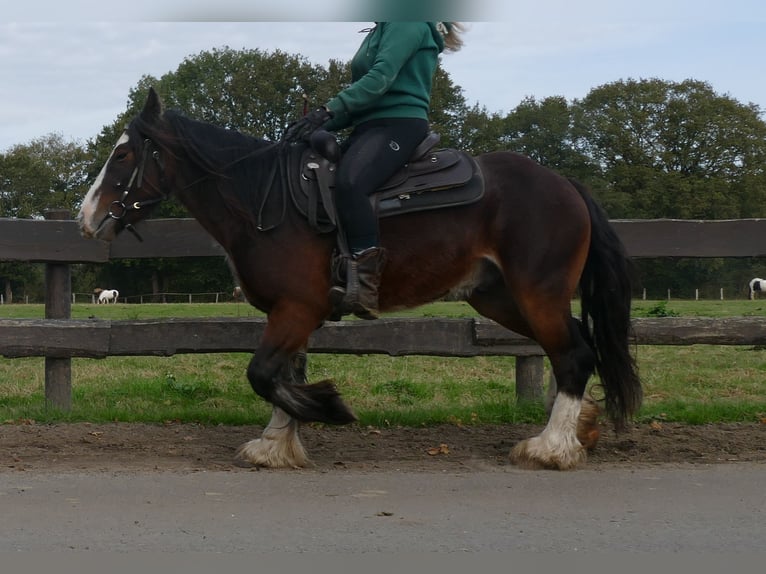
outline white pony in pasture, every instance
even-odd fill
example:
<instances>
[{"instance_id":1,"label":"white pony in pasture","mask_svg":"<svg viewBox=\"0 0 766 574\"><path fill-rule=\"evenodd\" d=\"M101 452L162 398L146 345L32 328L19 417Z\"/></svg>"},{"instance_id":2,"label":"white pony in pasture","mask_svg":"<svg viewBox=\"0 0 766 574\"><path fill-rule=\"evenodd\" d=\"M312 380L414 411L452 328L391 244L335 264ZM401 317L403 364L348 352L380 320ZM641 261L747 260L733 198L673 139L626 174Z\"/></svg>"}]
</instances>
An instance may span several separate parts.
<instances>
[{"instance_id":1,"label":"white pony in pasture","mask_svg":"<svg viewBox=\"0 0 766 574\"><path fill-rule=\"evenodd\" d=\"M97 304L117 303L119 295L118 290L114 289L110 290L96 289L94 292L98 294Z\"/></svg>"},{"instance_id":2,"label":"white pony in pasture","mask_svg":"<svg viewBox=\"0 0 766 574\"><path fill-rule=\"evenodd\" d=\"M756 292L761 292L766 291L766 280L759 278L753 278L749 283L749 299L754 300Z\"/></svg>"}]
</instances>

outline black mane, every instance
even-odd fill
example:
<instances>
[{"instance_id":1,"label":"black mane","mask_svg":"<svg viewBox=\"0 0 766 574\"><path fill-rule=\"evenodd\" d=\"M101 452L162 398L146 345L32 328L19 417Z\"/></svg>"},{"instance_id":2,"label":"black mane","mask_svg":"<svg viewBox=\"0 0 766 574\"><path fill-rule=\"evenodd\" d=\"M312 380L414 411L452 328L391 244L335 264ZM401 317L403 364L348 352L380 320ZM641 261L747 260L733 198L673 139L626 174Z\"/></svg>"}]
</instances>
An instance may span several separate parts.
<instances>
[{"instance_id":1,"label":"black mane","mask_svg":"<svg viewBox=\"0 0 766 574\"><path fill-rule=\"evenodd\" d=\"M192 119L175 110L168 110L163 113L161 122L148 122L141 114L132 121L131 127L138 131L142 137L148 137L166 152L190 162L200 171L207 182L211 182L229 209L235 214L256 224L256 215L262 211L267 200L273 201L265 194L280 191L274 188L283 184L279 169L281 146L277 143L253 137L232 129L223 128L210 123Z\"/></svg>"}]
</instances>

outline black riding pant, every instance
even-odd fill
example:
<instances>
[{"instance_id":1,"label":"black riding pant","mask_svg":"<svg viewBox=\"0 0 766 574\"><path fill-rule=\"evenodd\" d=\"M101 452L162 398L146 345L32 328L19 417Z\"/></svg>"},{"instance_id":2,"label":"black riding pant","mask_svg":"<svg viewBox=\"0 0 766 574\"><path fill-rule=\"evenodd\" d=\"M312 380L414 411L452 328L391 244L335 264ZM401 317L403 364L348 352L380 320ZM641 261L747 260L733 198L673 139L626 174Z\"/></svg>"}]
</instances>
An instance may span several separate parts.
<instances>
[{"instance_id":1,"label":"black riding pant","mask_svg":"<svg viewBox=\"0 0 766 574\"><path fill-rule=\"evenodd\" d=\"M358 125L342 145L343 155L336 178L336 201L341 227L346 237L350 251L354 253L379 244L377 219L369 199L370 195L408 162L415 149L428 133L428 122L422 119L410 118L391 118L371 121Z\"/></svg>"}]
</instances>

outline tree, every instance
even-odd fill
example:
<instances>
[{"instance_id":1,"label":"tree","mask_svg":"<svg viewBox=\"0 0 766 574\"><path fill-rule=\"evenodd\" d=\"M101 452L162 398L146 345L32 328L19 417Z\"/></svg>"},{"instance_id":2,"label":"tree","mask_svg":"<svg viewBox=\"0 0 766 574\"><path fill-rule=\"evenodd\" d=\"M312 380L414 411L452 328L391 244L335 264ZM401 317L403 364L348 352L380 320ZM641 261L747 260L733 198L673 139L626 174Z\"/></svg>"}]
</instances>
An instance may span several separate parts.
<instances>
[{"instance_id":1,"label":"tree","mask_svg":"<svg viewBox=\"0 0 766 574\"><path fill-rule=\"evenodd\" d=\"M575 149L572 139L572 112L565 98L557 95L539 101L532 97L525 98L503 121L503 140L508 148L527 155L543 165L562 173L585 181L592 171L586 156Z\"/></svg>"},{"instance_id":2,"label":"tree","mask_svg":"<svg viewBox=\"0 0 766 574\"><path fill-rule=\"evenodd\" d=\"M453 146L468 152L474 155L509 148L503 134L503 118L497 113L489 114L486 108L477 103L473 107L464 109L459 122L456 126L457 136L452 138Z\"/></svg>"},{"instance_id":3,"label":"tree","mask_svg":"<svg viewBox=\"0 0 766 574\"><path fill-rule=\"evenodd\" d=\"M47 209L62 208L75 212L87 187L88 154L78 143L65 141L60 134L50 134L23 145L16 145L5 154L0 154L0 217L11 218L43 218ZM42 277L40 265L21 262L0 262L0 280L6 304L13 302L14 291L20 290L34 297L42 293Z\"/></svg>"},{"instance_id":4,"label":"tree","mask_svg":"<svg viewBox=\"0 0 766 574\"><path fill-rule=\"evenodd\" d=\"M431 129L440 135L440 145L444 147L460 147L465 144L461 140L461 123L467 108L461 88L453 83L449 75L442 67L440 61L434 74L432 89L431 103L429 114Z\"/></svg>"},{"instance_id":5,"label":"tree","mask_svg":"<svg viewBox=\"0 0 766 574\"><path fill-rule=\"evenodd\" d=\"M88 186L88 168L90 159L86 150L75 142L66 142L60 134L50 134L23 145L16 145L5 155L0 155L0 216L19 218L42 218L47 209L56 208L63 208L75 211Z\"/></svg>"},{"instance_id":6,"label":"tree","mask_svg":"<svg viewBox=\"0 0 766 574\"><path fill-rule=\"evenodd\" d=\"M612 217L656 218L661 217L705 219L764 216L766 204L753 198L754 194L763 200L764 169L766 158L766 124L760 119L758 106L741 104L729 97L716 94L708 84L693 79L678 83L654 79L619 81L593 89L582 101L575 101L573 134L576 147L593 161L607 185L600 196Z\"/></svg>"},{"instance_id":7,"label":"tree","mask_svg":"<svg viewBox=\"0 0 766 574\"><path fill-rule=\"evenodd\" d=\"M186 58L175 72L165 74L158 82L150 77L144 77L130 95L130 107L137 111L144 102L149 87L153 82L167 107L180 109L186 116L269 140L277 140L287 125L302 116L305 94L309 106L313 108L322 104L339 90L346 75L345 65L332 61L328 69L311 63L302 56L287 54L281 51L265 52L257 49L236 51L226 47Z\"/></svg>"},{"instance_id":8,"label":"tree","mask_svg":"<svg viewBox=\"0 0 766 574\"><path fill-rule=\"evenodd\" d=\"M657 218L718 219L744 217L763 217L766 212L766 128L757 106L742 104L725 95L716 94L708 84L693 79L678 83L654 79L621 81L595 88L580 102L575 102L574 136L577 147L594 161L606 184L595 191L612 218ZM691 296L697 287L711 291L723 286L729 293L741 293L741 287L757 267L757 260L637 260L637 266L643 285L658 295L668 289Z\"/></svg>"}]
</instances>

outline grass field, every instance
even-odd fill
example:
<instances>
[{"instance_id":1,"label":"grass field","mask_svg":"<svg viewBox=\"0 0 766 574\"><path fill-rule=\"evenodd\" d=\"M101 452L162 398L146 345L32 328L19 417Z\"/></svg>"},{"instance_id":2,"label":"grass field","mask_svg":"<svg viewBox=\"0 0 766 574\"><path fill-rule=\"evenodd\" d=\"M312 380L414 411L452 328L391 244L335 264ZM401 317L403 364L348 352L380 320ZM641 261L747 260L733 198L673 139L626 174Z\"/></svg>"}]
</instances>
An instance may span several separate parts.
<instances>
[{"instance_id":1,"label":"grass field","mask_svg":"<svg viewBox=\"0 0 766 574\"><path fill-rule=\"evenodd\" d=\"M172 420L210 424L265 424L271 412L268 406L252 392L244 374L250 357L246 352L165 357L119 357L103 359L72 359L73 408L70 414L46 409L44 399L44 363L42 358L0 359L0 421L65 421L69 420L162 422ZM545 422L543 407L515 404L514 374L515 360L511 357L482 357L470 358L361 356L311 354L308 373L311 382L332 377L363 425L421 425L447 422L484 423ZM751 347L697 346L682 347L638 346L637 359L646 394L639 420L661 419L694 423L762 420L766 415L766 350ZM238 317L261 316L244 303L72 305L72 318L126 319L130 320L173 317ZM633 316L766 316L765 301L634 301ZM468 317L476 314L464 303L438 303L395 316L444 317ZM45 315L43 305L4 305L0 307L0 318L40 318Z\"/></svg>"}]
</instances>

